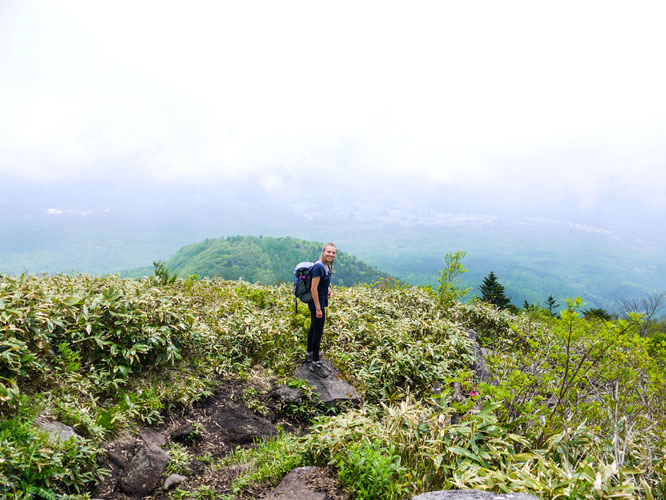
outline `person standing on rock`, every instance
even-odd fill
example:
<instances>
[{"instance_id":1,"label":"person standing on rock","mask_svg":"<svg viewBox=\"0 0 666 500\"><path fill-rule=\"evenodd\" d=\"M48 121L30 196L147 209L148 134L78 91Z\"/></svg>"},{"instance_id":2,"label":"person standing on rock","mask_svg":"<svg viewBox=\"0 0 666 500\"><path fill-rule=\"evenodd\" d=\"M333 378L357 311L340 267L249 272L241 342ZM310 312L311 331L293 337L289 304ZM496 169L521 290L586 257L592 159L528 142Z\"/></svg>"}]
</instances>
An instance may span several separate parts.
<instances>
[{"instance_id":1,"label":"person standing on rock","mask_svg":"<svg viewBox=\"0 0 666 500\"><path fill-rule=\"evenodd\" d=\"M336 246L330 242L324 245L320 258L315 263L311 271L311 285L312 301L308 303L311 314L311 323L307 339L307 345L306 362L309 363L310 369L318 376L325 379L328 375L328 372L324 366L320 358L320 346L323 333L325 318L325 309L328 305L328 300L332 294L330 286L330 282L334 260L336 255Z\"/></svg>"}]
</instances>

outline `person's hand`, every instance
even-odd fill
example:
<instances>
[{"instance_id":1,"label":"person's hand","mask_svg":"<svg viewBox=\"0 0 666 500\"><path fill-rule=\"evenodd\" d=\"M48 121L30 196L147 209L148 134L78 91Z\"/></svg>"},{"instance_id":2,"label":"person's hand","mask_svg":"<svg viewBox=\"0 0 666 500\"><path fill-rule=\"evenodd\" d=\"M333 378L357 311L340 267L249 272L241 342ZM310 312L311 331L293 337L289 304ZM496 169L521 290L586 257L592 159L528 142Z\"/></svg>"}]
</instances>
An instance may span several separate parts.
<instances>
[{"instance_id":1,"label":"person's hand","mask_svg":"<svg viewBox=\"0 0 666 500\"><path fill-rule=\"evenodd\" d=\"M328 297L330 298L332 295L332 290L330 287L328 290Z\"/></svg>"},{"instance_id":2,"label":"person's hand","mask_svg":"<svg viewBox=\"0 0 666 500\"><path fill-rule=\"evenodd\" d=\"M317 318L321 318L323 317L323 313L321 309L316 309L316 316Z\"/></svg>"}]
</instances>

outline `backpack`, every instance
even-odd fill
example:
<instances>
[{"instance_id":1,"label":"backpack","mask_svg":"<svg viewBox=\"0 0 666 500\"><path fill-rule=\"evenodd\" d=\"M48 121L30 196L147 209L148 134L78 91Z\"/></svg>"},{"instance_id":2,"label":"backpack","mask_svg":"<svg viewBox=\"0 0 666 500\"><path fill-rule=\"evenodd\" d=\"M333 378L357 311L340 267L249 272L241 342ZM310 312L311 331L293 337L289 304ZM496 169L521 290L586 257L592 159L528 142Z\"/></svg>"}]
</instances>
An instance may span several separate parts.
<instances>
[{"instance_id":1,"label":"backpack","mask_svg":"<svg viewBox=\"0 0 666 500\"><path fill-rule=\"evenodd\" d=\"M294 268L294 296L303 302L308 303L312 301L312 295L310 290L311 286L312 270L315 262L301 262Z\"/></svg>"}]
</instances>

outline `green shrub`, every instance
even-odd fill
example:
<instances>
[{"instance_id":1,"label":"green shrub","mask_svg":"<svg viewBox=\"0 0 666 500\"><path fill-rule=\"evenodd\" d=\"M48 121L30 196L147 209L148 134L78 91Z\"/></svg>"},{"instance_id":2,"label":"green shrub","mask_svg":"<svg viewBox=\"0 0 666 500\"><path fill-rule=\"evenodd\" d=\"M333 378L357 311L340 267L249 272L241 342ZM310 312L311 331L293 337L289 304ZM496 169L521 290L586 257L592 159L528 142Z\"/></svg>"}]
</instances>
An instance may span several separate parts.
<instances>
[{"instance_id":1,"label":"green shrub","mask_svg":"<svg viewBox=\"0 0 666 500\"><path fill-rule=\"evenodd\" d=\"M17 496L30 492L48 498L49 494L82 492L105 472L97 468L96 461L97 452L90 442L84 439L53 443L46 433L37 430L32 418L20 415L0 422L0 494L3 498Z\"/></svg>"}]
</instances>

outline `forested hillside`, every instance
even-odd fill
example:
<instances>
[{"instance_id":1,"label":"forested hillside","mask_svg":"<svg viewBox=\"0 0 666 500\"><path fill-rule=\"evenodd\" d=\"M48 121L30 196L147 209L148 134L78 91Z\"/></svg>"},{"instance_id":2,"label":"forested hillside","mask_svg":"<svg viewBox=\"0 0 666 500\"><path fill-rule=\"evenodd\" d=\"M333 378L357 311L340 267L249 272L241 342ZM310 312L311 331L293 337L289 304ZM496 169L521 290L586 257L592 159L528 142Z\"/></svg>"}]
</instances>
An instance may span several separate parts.
<instances>
[{"instance_id":1,"label":"forested hillside","mask_svg":"<svg viewBox=\"0 0 666 500\"><path fill-rule=\"evenodd\" d=\"M194 275L211 278L217 276L223 279L242 280L250 282L270 285L293 281L293 269L299 262L316 260L320 255L323 244L287 237L280 238L247 236L234 236L226 238L208 239L203 242L182 247L168 262L167 266L171 272L183 277ZM342 286L350 286L360 283L370 283L389 276L362 262L354 256L338 251L335 262L332 284Z\"/></svg>"}]
</instances>

